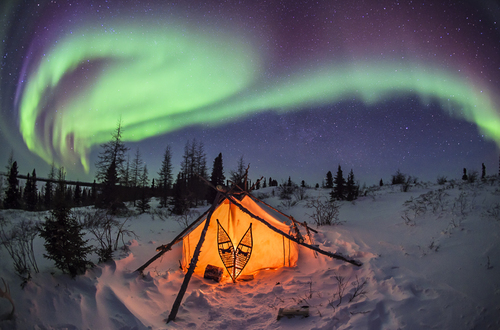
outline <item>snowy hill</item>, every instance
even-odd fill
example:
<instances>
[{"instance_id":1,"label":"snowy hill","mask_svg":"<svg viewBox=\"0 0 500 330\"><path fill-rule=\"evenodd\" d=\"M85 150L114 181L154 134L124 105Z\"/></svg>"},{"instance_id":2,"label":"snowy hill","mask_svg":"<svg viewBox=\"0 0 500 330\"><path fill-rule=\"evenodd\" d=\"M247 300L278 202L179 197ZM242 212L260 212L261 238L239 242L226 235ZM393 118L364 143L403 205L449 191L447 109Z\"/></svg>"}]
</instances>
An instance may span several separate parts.
<instances>
[{"instance_id":1,"label":"snowy hill","mask_svg":"<svg viewBox=\"0 0 500 330\"><path fill-rule=\"evenodd\" d=\"M74 279L57 271L50 260L43 258L43 241L38 236L35 240L36 257L40 271L22 290L6 248L0 249L0 275L9 285L16 309L14 319L0 321L0 329L199 329L450 329L500 329L500 180L495 177L486 182L469 183L423 184L412 186L408 192L402 192L399 186L372 187L354 202L341 202L339 218L344 224L335 226L321 226L314 238L321 249L348 255L364 263L359 267L323 256L316 257L312 251L301 247L298 267L258 272L253 281L220 283L193 276L175 322L164 324L184 277L179 267L182 244L176 246L146 269L144 278L133 271L156 253L155 248L172 240L183 228L172 217L165 220L146 214L133 216L125 224L140 237L126 241L127 250L120 249L114 253L115 261L99 265ZM312 209L307 207L304 200L289 208L272 194L272 187L255 191L256 195L267 196L266 202L299 220L311 222ZM309 306L310 317L277 320L279 308ZM6 210L0 213L13 224L26 218L43 219L43 214ZM309 199L329 195L327 189L307 189ZM10 302L0 298L0 315L6 315L11 309Z\"/></svg>"}]
</instances>

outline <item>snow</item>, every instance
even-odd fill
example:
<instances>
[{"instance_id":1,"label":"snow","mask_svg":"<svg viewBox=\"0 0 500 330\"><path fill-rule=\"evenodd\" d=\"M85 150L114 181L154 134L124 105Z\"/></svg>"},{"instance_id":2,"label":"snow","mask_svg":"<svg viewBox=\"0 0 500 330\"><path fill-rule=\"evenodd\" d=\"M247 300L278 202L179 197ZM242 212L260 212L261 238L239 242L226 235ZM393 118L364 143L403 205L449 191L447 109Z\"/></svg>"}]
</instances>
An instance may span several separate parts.
<instances>
[{"instance_id":1,"label":"snow","mask_svg":"<svg viewBox=\"0 0 500 330\"><path fill-rule=\"evenodd\" d=\"M156 253L155 248L172 240L183 228L171 217L163 221L149 214L135 215L127 221L128 229L135 231L139 238L127 240L127 248L116 251L112 262L98 265L73 279L55 269L51 261L43 257L43 240L35 238L36 256L40 271L22 289L5 248L0 249L0 275L9 285L16 309L14 319L0 321L0 329L420 329L500 329L500 215L500 179L491 177L488 182L447 184L443 186L429 183L412 186L409 192L401 192L399 186L374 187L354 202L341 201L340 216L343 225L317 228L320 232L313 237L321 249L348 255L364 263L359 267L320 255L316 258L311 250L301 247L298 267L261 271L250 281L233 283L229 281L218 283L195 276L191 280L175 321L164 324L185 276L179 268L182 247L180 243L147 268L142 277L133 271ZM272 196L272 188L260 189L256 194L267 193L266 202L301 221L312 221L309 215L313 212L303 201L285 210L279 199ZM276 320L279 308L309 305L310 316ZM1 210L3 215L14 223L23 219L43 219L43 214L6 210ZM427 210L417 215L409 207L430 192L434 195L425 203ZM327 189L307 189L308 197L329 196ZM7 300L0 298L0 315L4 316L12 309ZM430 203L435 201L440 188L442 203L433 211ZM339 281L344 281L343 298L339 299ZM405 213L411 221L403 220ZM360 294L353 297L357 287Z\"/></svg>"}]
</instances>

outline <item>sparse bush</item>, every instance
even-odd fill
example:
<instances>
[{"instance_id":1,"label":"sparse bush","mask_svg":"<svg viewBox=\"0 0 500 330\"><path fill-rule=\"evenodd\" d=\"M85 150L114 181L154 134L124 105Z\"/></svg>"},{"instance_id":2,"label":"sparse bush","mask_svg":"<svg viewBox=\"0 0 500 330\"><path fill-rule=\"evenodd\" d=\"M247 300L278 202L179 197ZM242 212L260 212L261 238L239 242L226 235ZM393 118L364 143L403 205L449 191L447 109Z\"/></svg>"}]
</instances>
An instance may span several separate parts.
<instances>
[{"instance_id":1,"label":"sparse bush","mask_svg":"<svg viewBox=\"0 0 500 330\"><path fill-rule=\"evenodd\" d=\"M255 195L258 199L262 200L270 197L270 195L266 193L259 193Z\"/></svg>"},{"instance_id":2,"label":"sparse bush","mask_svg":"<svg viewBox=\"0 0 500 330\"><path fill-rule=\"evenodd\" d=\"M305 200L308 198L307 191L307 189L306 188L301 186L302 187L296 187L298 188L294 190L293 193L294 198L298 201Z\"/></svg>"},{"instance_id":3,"label":"sparse bush","mask_svg":"<svg viewBox=\"0 0 500 330\"><path fill-rule=\"evenodd\" d=\"M443 185L446 184L447 180L447 177L445 176L438 176L437 178L437 182L439 185Z\"/></svg>"},{"instance_id":4,"label":"sparse bush","mask_svg":"<svg viewBox=\"0 0 500 330\"><path fill-rule=\"evenodd\" d=\"M473 170L474 171L469 171L468 177L467 181L470 183L473 183L477 181L479 175L477 171Z\"/></svg>"},{"instance_id":5,"label":"sparse bush","mask_svg":"<svg viewBox=\"0 0 500 330\"><path fill-rule=\"evenodd\" d=\"M278 195L280 199L285 200L290 200L293 195L295 191L296 190L300 188L295 184L293 183L289 184L283 183L282 184L278 186L277 191L278 189Z\"/></svg>"},{"instance_id":6,"label":"sparse bush","mask_svg":"<svg viewBox=\"0 0 500 330\"><path fill-rule=\"evenodd\" d=\"M335 273L334 277L337 283L337 292L333 294L333 299L329 301L329 305L334 309L339 306L342 302L342 300L345 295L345 291L348 284L348 279L346 282L345 277L339 275ZM338 303L334 306L334 302L338 299Z\"/></svg>"},{"instance_id":7,"label":"sparse bush","mask_svg":"<svg viewBox=\"0 0 500 330\"><path fill-rule=\"evenodd\" d=\"M105 262L113 259L113 251L118 250L118 242L121 240L125 247L124 236L138 238L134 232L123 227L128 220L128 218L121 222L116 219L113 215L103 210L97 210L94 212L77 212L76 214L83 229L89 231L97 242L99 246L95 251L99 258L99 262Z\"/></svg>"},{"instance_id":8,"label":"sparse bush","mask_svg":"<svg viewBox=\"0 0 500 330\"><path fill-rule=\"evenodd\" d=\"M343 223L338 218L340 206L335 200L333 200L319 197L315 199L308 200L307 207L315 209L312 215L309 215L317 226L326 225L339 225Z\"/></svg>"},{"instance_id":9,"label":"sparse bush","mask_svg":"<svg viewBox=\"0 0 500 330\"><path fill-rule=\"evenodd\" d=\"M468 196L468 194L464 191L462 191L459 196L455 199L452 208L452 214L456 215L465 216L467 215L467 209L469 205Z\"/></svg>"},{"instance_id":10,"label":"sparse bush","mask_svg":"<svg viewBox=\"0 0 500 330\"><path fill-rule=\"evenodd\" d=\"M200 215L198 211L190 209L183 213L185 214L178 215L175 219L175 220L183 229L187 228L192 221Z\"/></svg>"},{"instance_id":11,"label":"sparse bush","mask_svg":"<svg viewBox=\"0 0 500 330\"><path fill-rule=\"evenodd\" d=\"M411 176L408 176L405 181L401 184L401 191L404 192L408 192L411 185L412 180Z\"/></svg>"},{"instance_id":12,"label":"sparse bush","mask_svg":"<svg viewBox=\"0 0 500 330\"><path fill-rule=\"evenodd\" d=\"M392 175L392 185L401 184L403 184L407 182L406 175L404 174L398 169L396 173Z\"/></svg>"},{"instance_id":13,"label":"sparse bush","mask_svg":"<svg viewBox=\"0 0 500 330\"><path fill-rule=\"evenodd\" d=\"M354 288L353 292L349 301L350 302L354 301L357 298L361 296L366 295L367 291L366 293L365 287L367 284L367 280L365 279L362 281L361 282L356 274L356 280L351 283L351 284Z\"/></svg>"},{"instance_id":14,"label":"sparse bush","mask_svg":"<svg viewBox=\"0 0 500 330\"><path fill-rule=\"evenodd\" d=\"M500 221L500 203L496 203L492 205L491 206L491 207L485 211L485 215L489 217L491 217L498 221Z\"/></svg>"},{"instance_id":15,"label":"sparse bush","mask_svg":"<svg viewBox=\"0 0 500 330\"><path fill-rule=\"evenodd\" d=\"M286 209L289 209L294 206L297 205L298 202L295 200L289 199L285 199L281 201L280 206L281 206Z\"/></svg>"},{"instance_id":16,"label":"sparse bush","mask_svg":"<svg viewBox=\"0 0 500 330\"><path fill-rule=\"evenodd\" d=\"M0 216L0 245L5 247L13 261L14 270L19 277L23 280L23 284L30 280L32 272L38 273L39 271L35 257L33 242L36 237L39 233L39 223L35 221L23 219L9 230L6 230L7 222Z\"/></svg>"},{"instance_id":17,"label":"sparse bush","mask_svg":"<svg viewBox=\"0 0 500 330\"><path fill-rule=\"evenodd\" d=\"M164 207L163 207L159 209L152 209L151 213L152 219L153 220L155 220L155 217L158 217L160 220L165 221L169 218L168 217L173 213L168 208Z\"/></svg>"}]
</instances>

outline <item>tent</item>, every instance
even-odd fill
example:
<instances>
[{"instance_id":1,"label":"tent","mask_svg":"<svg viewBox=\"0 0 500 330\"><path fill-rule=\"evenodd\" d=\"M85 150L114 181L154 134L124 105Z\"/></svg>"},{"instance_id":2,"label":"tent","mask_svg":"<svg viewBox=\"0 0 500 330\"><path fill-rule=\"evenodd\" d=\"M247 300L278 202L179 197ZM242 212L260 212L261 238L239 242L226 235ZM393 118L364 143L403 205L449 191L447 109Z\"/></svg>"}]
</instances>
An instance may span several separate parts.
<instances>
[{"instance_id":1,"label":"tent","mask_svg":"<svg viewBox=\"0 0 500 330\"><path fill-rule=\"evenodd\" d=\"M203 275L207 267L212 266L226 269L227 273L234 282L241 275L250 274L261 269L296 266L298 258L298 246L301 245L327 256L360 266L361 262L337 254L322 250L312 244L312 239L310 235L311 228L305 223L301 223L266 204L245 191L234 192L217 189L218 193L213 204L210 209L192 223L168 244L157 247L158 253L137 270L140 274L144 269L179 242L183 241L183 255L181 264L186 274L184 280L166 323L175 319L179 307L191 277L194 273ZM310 243L306 243L298 228L299 224L306 229ZM291 224L287 225L277 219L277 214L290 219Z\"/></svg>"},{"instance_id":2,"label":"tent","mask_svg":"<svg viewBox=\"0 0 500 330\"><path fill-rule=\"evenodd\" d=\"M239 202L245 208L255 215L264 220L266 224L244 212L236 205L226 198L221 201L212 214L212 220L209 225L206 233L205 240L202 246L194 273L198 274L203 276L207 265L225 268L231 267L234 262L230 260L224 263L220 250L226 250L232 246L231 253L249 253L246 262L240 271L237 265L231 269L236 273L234 277L231 270L225 273L235 280L240 275L251 274L262 269L285 267L294 267L298 259L298 244L270 228L268 224L288 234L292 234L291 227L275 218L264 204L259 205L249 194L245 194ZM204 225L207 220L205 215L199 225L188 234L184 236L182 242L183 246L182 267L187 270L201 236ZM238 250L237 246L246 234L251 236L251 243L246 245L248 251ZM228 237L224 236L225 231Z\"/></svg>"}]
</instances>

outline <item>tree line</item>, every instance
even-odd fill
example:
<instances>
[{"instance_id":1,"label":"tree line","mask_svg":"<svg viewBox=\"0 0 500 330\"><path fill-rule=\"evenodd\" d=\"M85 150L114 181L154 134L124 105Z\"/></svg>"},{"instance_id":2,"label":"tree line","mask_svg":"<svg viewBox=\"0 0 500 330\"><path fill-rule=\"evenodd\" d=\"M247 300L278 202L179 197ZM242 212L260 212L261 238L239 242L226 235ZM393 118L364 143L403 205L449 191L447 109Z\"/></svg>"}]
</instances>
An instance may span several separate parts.
<instances>
[{"instance_id":1,"label":"tree line","mask_svg":"<svg viewBox=\"0 0 500 330\"><path fill-rule=\"evenodd\" d=\"M231 170L226 180L221 152L213 161L210 175L203 143L194 139L186 142L179 172L174 178L171 147L167 145L165 149L160 167L154 178L150 179L149 169L143 160L138 147L132 156L122 140L123 128L119 122L109 141L101 145L101 150L95 163L96 175L93 183L65 182L64 197L67 207L74 207L94 205L98 208L107 210L112 214L117 214L126 209L124 202L131 202L136 209L143 213L150 209L150 201L153 196L159 198L159 208L166 208L171 212L178 215L183 214L190 208L213 202L216 192L207 186L204 180L208 181L214 186L224 185L230 182L244 188L245 175L248 167L241 155L235 170ZM0 190L5 190L4 198L0 199L0 207L6 209L22 209L30 211L50 210L54 208L55 188L58 183L58 172L65 168L58 168L53 164L46 178L38 179L36 169L24 176L19 174L18 163L14 160L13 151L8 159L6 187L2 187L4 180L0 176ZM269 178L269 185L277 185L276 181ZM20 183L20 178L26 180L23 187ZM43 187L38 183L44 182Z\"/></svg>"}]
</instances>

